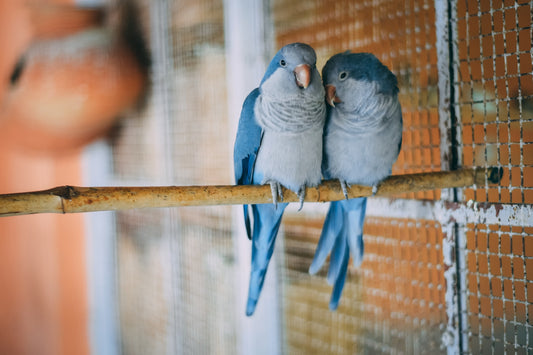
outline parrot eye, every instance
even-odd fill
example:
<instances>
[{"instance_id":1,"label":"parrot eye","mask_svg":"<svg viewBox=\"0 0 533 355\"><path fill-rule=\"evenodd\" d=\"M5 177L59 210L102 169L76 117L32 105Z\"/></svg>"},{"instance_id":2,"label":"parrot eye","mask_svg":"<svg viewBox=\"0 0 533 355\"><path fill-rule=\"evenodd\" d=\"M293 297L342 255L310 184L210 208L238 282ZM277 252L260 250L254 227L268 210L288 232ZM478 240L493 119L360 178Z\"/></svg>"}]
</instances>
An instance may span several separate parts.
<instances>
[{"instance_id":1,"label":"parrot eye","mask_svg":"<svg viewBox=\"0 0 533 355\"><path fill-rule=\"evenodd\" d=\"M286 67L286 65L287 65L285 60L281 59L279 63L281 65L279 66Z\"/></svg>"},{"instance_id":2,"label":"parrot eye","mask_svg":"<svg viewBox=\"0 0 533 355\"><path fill-rule=\"evenodd\" d=\"M346 79L348 75L347 72L344 71L340 73L339 76L339 80L341 80L341 81Z\"/></svg>"}]
</instances>

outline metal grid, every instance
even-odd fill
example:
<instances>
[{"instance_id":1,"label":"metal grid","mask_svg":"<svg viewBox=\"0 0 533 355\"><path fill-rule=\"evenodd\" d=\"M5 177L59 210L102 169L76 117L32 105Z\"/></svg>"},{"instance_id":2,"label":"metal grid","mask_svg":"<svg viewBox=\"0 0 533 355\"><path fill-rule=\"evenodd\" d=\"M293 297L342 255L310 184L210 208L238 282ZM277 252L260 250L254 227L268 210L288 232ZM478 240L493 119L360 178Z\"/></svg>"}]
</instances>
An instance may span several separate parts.
<instances>
[{"instance_id":1,"label":"metal grid","mask_svg":"<svg viewBox=\"0 0 533 355\"><path fill-rule=\"evenodd\" d=\"M533 129L532 18L532 3L527 1L499 1L493 2L457 1L452 11L451 25L453 29L454 67L453 89L455 93L452 103L452 109L455 116L456 156L458 166L479 167L500 166L503 170L503 178L499 186L486 185L465 189L460 197L464 201L473 201L493 203L510 203L529 209L533 199ZM482 223L458 224L456 228L458 267L460 338L459 347L463 353L533 353L532 297L533 273L531 259L533 248L533 229L511 223L516 214L507 219L488 218Z\"/></svg>"},{"instance_id":2,"label":"metal grid","mask_svg":"<svg viewBox=\"0 0 533 355\"><path fill-rule=\"evenodd\" d=\"M532 228L477 224L470 224L464 227L466 239L464 249L466 263L461 271L467 277L467 288L463 291L467 306L466 316L469 326L463 331L468 340L464 350L474 354L481 353L531 353L533 349L533 326L530 319L533 309L533 245Z\"/></svg>"},{"instance_id":3,"label":"metal grid","mask_svg":"<svg viewBox=\"0 0 533 355\"><path fill-rule=\"evenodd\" d=\"M308 235L319 235L322 223L313 218L304 220L291 218L286 218L285 267L285 305L287 353L329 353L336 354L359 353L400 353L433 354L441 352L441 339L446 323L445 294L441 245L442 233L439 223L427 220L412 220L371 217L366 220L365 231L365 261L360 269L350 268L341 304L336 312L332 312L327 308L332 288L325 282L325 270L317 276L308 276L307 272L316 244Z\"/></svg>"},{"instance_id":4,"label":"metal grid","mask_svg":"<svg viewBox=\"0 0 533 355\"><path fill-rule=\"evenodd\" d=\"M456 99L455 111L458 118L457 134L459 138L457 148L460 165L481 167L500 166L504 169L503 179L499 187L484 186L474 189L465 189L464 199L480 201L508 203L533 203L533 97L531 3L527 1L517 2L511 1L488 3L489 2L458 1L456 14L452 21L456 28L457 48L457 77L455 81Z\"/></svg>"}]
</instances>

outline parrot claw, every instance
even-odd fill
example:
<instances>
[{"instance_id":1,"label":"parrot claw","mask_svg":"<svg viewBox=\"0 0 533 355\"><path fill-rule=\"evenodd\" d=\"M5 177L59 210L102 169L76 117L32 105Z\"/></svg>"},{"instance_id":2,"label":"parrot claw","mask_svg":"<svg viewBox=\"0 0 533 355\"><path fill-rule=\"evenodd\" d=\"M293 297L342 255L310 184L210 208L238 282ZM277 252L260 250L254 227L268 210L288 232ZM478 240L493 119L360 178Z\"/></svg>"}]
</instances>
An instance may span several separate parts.
<instances>
[{"instance_id":1,"label":"parrot claw","mask_svg":"<svg viewBox=\"0 0 533 355\"><path fill-rule=\"evenodd\" d=\"M306 186L304 185L302 186L301 186L297 193L297 195L299 199L300 205L298 211L300 211L303 207L304 202L306 194Z\"/></svg>"},{"instance_id":2,"label":"parrot claw","mask_svg":"<svg viewBox=\"0 0 533 355\"><path fill-rule=\"evenodd\" d=\"M372 196L375 196L378 190L378 186L377 185L373 185L372 188Z\"/></svg>"},{"instance_id":3,"label":"parrot claw","mask_svg":"<svg viewBox=\"0 0 533 355\"><path fill-rule=\"evenodd\" d=\"M339 180L340 182L341 188L345 197L345 199L349 199L348 194L348 193L347 189L350 188L350 185L346 183L347 182L343 180Z\"/></svg>"},{"instance_id":4,"label":"parrot claw","mask_svg":"<svg viewBox=\"0 0 533 355\"><path fill-rule=\"evenodd\" d=\"M279 201L283 201L283 194L281 185L278 181L271 180L267 182L270 184L273 202L273 203L276 209L277 207L278 202L278 198L279 196Z\"/></svg>"}]
</instances>

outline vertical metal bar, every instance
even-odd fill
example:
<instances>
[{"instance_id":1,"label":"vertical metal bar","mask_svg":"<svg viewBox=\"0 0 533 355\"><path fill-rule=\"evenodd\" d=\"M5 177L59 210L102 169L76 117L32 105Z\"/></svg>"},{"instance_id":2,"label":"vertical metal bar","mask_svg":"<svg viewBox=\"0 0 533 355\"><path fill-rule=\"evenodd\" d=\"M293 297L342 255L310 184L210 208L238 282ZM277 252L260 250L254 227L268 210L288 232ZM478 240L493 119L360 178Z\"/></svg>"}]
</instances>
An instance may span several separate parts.
<instances>
[{"instance_id":1,"label":"vertical metal bar","mask_svg":"<svg viewBox=\"0 0 533 355\"><path fill-rule=\"evenodd\" d=\"M224 11L227 83L228 91L228 110L230 126L230 136L235 137L241 108L245 98L251 90L258 86L272 52L271 47L273 42L270 36L269 1L253 0L224 0ZM242 207L238 206L233 208L233 236L238 274L236 282L237 290L237 304L238 349L241 354L279 354L281 350L281 325L277 274L276 257L272 258L263 289L256 311L252 317L245 317L245 309L250 271L251 246L244 228ZM234 165L232 160L229 164Z\"/></svg>"},{"instance_id":2,"label":"vertical metal bar","mask_svg":"<svg viewBox=\"0 0 533 355\"><path fill-rule=\"evenodd\" d=\"M524 169L525 165L524 158L524 132L522 123L524 118L523 113L523 108L522 85L517 85L517 105L519 113L520 140L519 144L520 150L520 168L521 180L520 184L521 188L521 199L520 203L524 203L526 201L525 192ZM520 74L521 65L525 65L527 63L520 63L520 45L518 39L516 42L516 52L518 71ZM514 5L516 11L515 12L516 30L518 33L518 25L519 21L518 16L518 8L519 6L516 2ZM529 13L533 13L533 10ZM533 58L533 52L532 55Z\"/></svg>"},{"instance_id":3,"label":"vertical metal bar","mask_svg":"<svg viewBox=\"0 0 533 355\"><path fill-rule=\"evenodd\" d=\"M453 170L457 168L461 165L461 158L458 152L459 142L461 135L458 119L459 113L454 104L457 100L456 93L454 86L454 81L457 76L457 68L455 35L456 31L455 24L452 20L453 14L456 9L455 0L448 1L444 0L435 0L436 24L436 36L438 79L439 105L438 104L440 137L441 167L442 170ZM456 192L452 189L444 189L441 193L442 200L452 201L457 199Z\"/></svg>"},{"instance_id":4,"label":"vertical metal bar","mask_svg":"<svg viewBox=\"0 0 533 355\"><path fill-rule=\"evenodd\" d=\"M496 65L496 60L492 60L492 67L493 75L492 79L494 87L494 105L496 112L496 120L497 126L496 136L498 137L496 142L497 156L496 161L498 162L498 166L502 164L502 158L501 151L503 147L500 141L501 134L500 130L501 122L500 103L500 99L498 93L499 90L498 85ZM491 33L492 41L492 53L497 53L496 48L496 42L494 39L494 29ZM498 193L498 201L502 202L502 187L499 183L497 187ZM494 9L492 5L489 11L491 18L494 18ZM511 160L510 158L508 164L509 173L510 175L511 169L510 164ZM509 144L510 140L507 141ZM508 153L510 157L510 153Z\"/></svg>"},{"instance_id":5,"label":"vertical metal bar","mask_svg":"<svg viewBox=\"0 0 533 355\"><path fill-rule=\"evenodd\" d=\"M460 353L461 348L460 344L459 311L457 295L457 273L455 239L455 227L452 223L442 224L443 232L443 251L444 275L446 282L446 287L445 298L446 302L447 324L446 329L442 336L442 342L445 347L449 355Z\"/></svg>"},{"instance_id":6,"label":"vertical metal bar","mask_svg":"<svg viewBox=\"0 0 533 355\"><path fill-rule=\"evenodd\" d=\"M457 281L456 294L457 300L458 326L459 337L458 342L460 354L468 353L469 349L468 315L467 312L467 280L466 249L466 234L465 227L456 223L455 226L456 269Z\"/></svg>"},{"instance_id":7,"label":"vertical metal bar","mask_svg":"<svg viewBox=\"0 0 533 355\"><path fill-rule=\"evenodd\" d=\"M442 170L452 170L461 165L461 158L459 152L461 132L458 122L458 112L455 104L457 100L454 83L457 74L456 43L456 29L454 19L456 11L456 0L435 0L438 79L439 97L439 117L441 166ZM441 223L444 235L443 242L443 256L446 284L446 291L445 295L447 316L447 326L442 338L443 344L446 348L448 354L457 354L466 350L467 344L462 328L466 320L462 311L465 304L464 294L462 290L466 287L463 246L464 238L464 232L460 230L455 222L442 216L437 216ZM451 189L441 190L441 199L455 202L459 201L459 190Z\"/></svg>"}]
</instances>

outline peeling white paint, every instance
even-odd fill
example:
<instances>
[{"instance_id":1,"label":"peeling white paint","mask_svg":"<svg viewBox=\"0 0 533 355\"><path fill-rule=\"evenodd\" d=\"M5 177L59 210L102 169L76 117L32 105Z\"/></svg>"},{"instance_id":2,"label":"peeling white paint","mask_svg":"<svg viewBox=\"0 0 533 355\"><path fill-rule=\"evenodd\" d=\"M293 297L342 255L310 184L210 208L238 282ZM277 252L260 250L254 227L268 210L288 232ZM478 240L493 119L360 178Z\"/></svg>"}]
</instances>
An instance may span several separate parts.
<instances>
[{"instance_id":1,"label":"peeling white paint","mask_svg":"<svg viewBox=\"0 0 533 355\"><path fill-rule=\"evenodd\" d=\"M466 223L481 224L496 224L508 226L520 226L529 227L533 226L533 206L529 205L521 204L480 203L472 201L464 203L456 203L444 201L416 200L379 198L369 198L367 205L367 216L404 219L431 220L437 221L442 225L449 223L468 224ZM324 211L320 209L321 214Z\"/></svg>"},{"instance_id":2,"label":"peeling white paint","mask_svg":"<svg viewBox=\"0 0 533 355\"><path fill-rule=\"evenodd\" d=\"M435 212L436 218L442 224L453 222L460 224L474 223L475 224L486 224L491 225L496 224L508 226L533 226L533 209L531 205L511 204L492 204L480 203L469 201L465 204L459 203L447 203L443 201L439 201L435 203Z\"/></svg>"}]
</instances>

